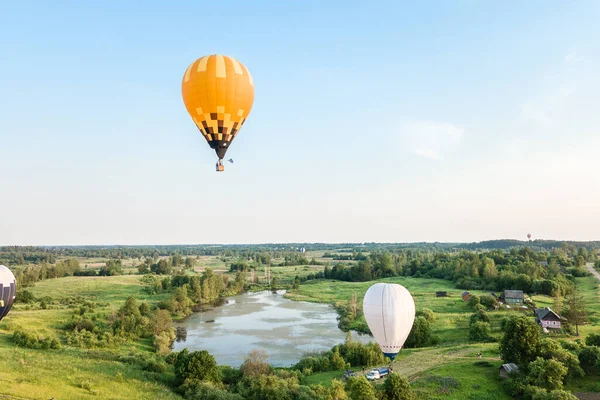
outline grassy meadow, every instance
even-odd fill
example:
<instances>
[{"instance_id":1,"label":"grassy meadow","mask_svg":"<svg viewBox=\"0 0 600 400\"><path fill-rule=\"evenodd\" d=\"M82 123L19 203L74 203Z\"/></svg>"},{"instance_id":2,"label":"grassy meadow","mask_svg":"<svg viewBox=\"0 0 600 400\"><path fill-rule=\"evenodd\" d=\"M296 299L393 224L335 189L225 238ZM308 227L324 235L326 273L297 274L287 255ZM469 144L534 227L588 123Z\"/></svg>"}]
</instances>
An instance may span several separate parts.
<instances>
[{"instance_id":1,"label":"grassy meadow","mask_svg":"<svg viewBox=\"0 0 600 400\"><path fill-rule=\"evenodd\" d=\"M403 349L392 365L394 369L409 378L417 392L424 398L481 399L510 399L504 391L498 375L498 367L503 363L499 355L498 343L468 343L469 318L473 311L461 297L463 290L457 289L452 282L443 280L406 277L394 277L368 282L344 282L329 280L319 280L303 283L297 291L286 293L286 297L300 301L311 301L341 305L348 302L354 293L360 302L367 289L376 282L398 283L404 286L412 293L417 311L427 307L435 313L435 320L432 325L433 331L440 339L440 343L434 347L415 349ZM591 332L600 333L600 289L599 282L593 277L576 278L578 289L587 302L590 324L580 327L580 333L583 337ZM533 309L513 308L509 309L501 308L496 311L489 311L493 337L499 340L502 334L500 325L503 318L518 313L533 316ZM568 387L575 391L599 391L598 383L587 377L569 383ZM333 377L341 377L342 373L325 372L311 375L307 382L329 385ZM556 300L548 296L539 295L532 297L537 307L553 306ZM577 339L566 335L550 334L552 338ZM446 291L449 297L436 297L436 291ZM489 291L476 291L469 291L478 295L489 294ZM483 353L481 361L477 356L479 352Z\"/></svg>"},{"instance_id":2,"label":"grassy meadow","mask_svg":"<svg viewBox=\"0 0 600 400\"><path fill-rule=\"evenodd\" d=\"M27 288L36 298L45 298L47 309L20 304L15 304L8 317L0 323L0 357L3 367L0 373L1 394L30 399L68 398L79 399L175 399L180 397L172 392L165 383L172 379L169 374L158 374L144 371L137 365L119 362L119 356L151 350L150 340L124 344L117 350L104 349L90 350L66 346L61 328L69 321L74 310L60 304L66 298L80 297L97 302L95 315L106 316L119 308L130 295L142 300L149 296L143 292L140 275L108 277L68 277L38 282L35 287ZM58 337L63 343L63 348L56 350L38 350L18 347L12 342L11 335L18 327L45 337ZM167 295L155 295L147 300L152 303L160 301Z\"/></svg>"},{"instance_id":3,"label":"grassy meadow","mask_svg":"<svg viewBox=\"0 0 600 400\"><path fill-rule=\"evenodd\" d=\"M0 323L0 357L3 367L0 373L0 399L2 395L31 399L93 399L172 399L181 398L168 387L174 376L171 368L165 373L148 372L134 363L126 363L118 358L123 355L152 352L151 339L142 339L135 342L122 344L118 349L103 349L87 350L68 346L62 328L72 317L74 309L66 299L95 301L94 315L105 320L122 305L130 295L154 305L167 298L169 293L150 295L145 292L141 276L132 274L110 277L68 277L41 281L27 289L38 299L44 299L45 309L39 302L32 304L15 304L9 316ZM394 370L408 377L420 398L489 399L508 399L498 376L498 368L502 363L498 353L498 343L470 343L468 339L469 318L473 311L461 297L462 290L456 288L452 282L438 279L403 277L380 279L379 282L397 283L406 287L413 295L417 310L428 308L434 312L433 332L441 339L438 345L426 348L403 350L393 364ZM297 301L306 301L342 305L348 303L355 294L360 304L365 292L374 282L346 282L323 279L305 282L296 290L288 292L285 297ZM588 306L590 324L579 328L582 336L592 332L600 332L600 283L592 277L577 278L577 285ZM17 347L12 340L12 333L19 327L42 336L61 340L62 348L57 350L36 350ZM304 265L300 266L271 267L271 277L277 277L282 284L291 283L296 275L305 276L322 270L323 266ZM193 271L201 272L208 267L219 273L227 273L229 260L214 256L199 256L194 261ZM517 313L534 314L532 309L502 309L490 312L492 337L501 338L500 323L502 318ZM307 377L305 383L329 386L332 379L341 377L342 371L314 373ZM588 377L567 384L569 389L575 391L598 391L598 383ZM538 307L553 306L555 301L551 296L532 296ZM101 259L81 260L89 268L100 268L106 261ZM124 263L126 273L137 273L137 260L131 259ZM255 271L259 282L265 281L263 268ZM447 291L448 297L436 297L436 291ZM470 291L476 294L490 294L485 291ZM355 322L365 324L361 316ZM483 355L482 360L476 356L480 351ZM317 260L323 253L314 255Z\"/></svg>"}]
</instances>

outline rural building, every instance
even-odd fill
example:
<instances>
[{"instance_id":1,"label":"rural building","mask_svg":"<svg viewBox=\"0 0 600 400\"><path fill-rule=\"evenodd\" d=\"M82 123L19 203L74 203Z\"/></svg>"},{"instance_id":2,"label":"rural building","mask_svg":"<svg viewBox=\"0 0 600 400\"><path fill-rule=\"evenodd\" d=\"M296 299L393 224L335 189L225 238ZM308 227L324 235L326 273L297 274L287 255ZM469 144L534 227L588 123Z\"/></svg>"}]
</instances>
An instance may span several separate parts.
<instances>
[{"instance_id":1,"label":"rural building","mask_svg":"<svg viewBox=\"0 0 600 400\"><path fill-rule=\"evenodd\" d=\"M522 305L524 302L524 294L522 290L505 290L504 293L504 302L509 305Z\"/></svg>"},{"instance_id":2,"label":"rural building","mask_svg":"<svg viewBox=\"0 0 600 400\"><path fill-rule=\"evenodd\" d=\"M508 378L510 373L516 372L520 371L517 365L513 363L506 363L508 364L504 364L499 367L499 374L500 378Z\"/></svg>"},{"instance_id":3,"label":"rural building","mask_svg":"<svg viewBox=\"0 0 600 400\"><path fill-rule=\"evenodd\" d=\"M468 301L470 297L470 293L467 291L466 291L462 293L462 300L464 301Z\"/></svg>"},{"instance_id":4,"label":"rural building","mask_svg":"<svg viewBox=\"0 0 600 400\"><path fill-rule=\"evenodd\" d=\"M437 291L436 293L436 297L447 297L447 292L445 291Z\"/></svg>"},{"instance_id":5,"label":"rural building","mask_svg":"<svg viewBox=\"0 0 600 400\"><path fill-rule=\"evenodd\" d=\"M536 318L536 322L544 328L557 329L561 329L561 321L562 317L548 307L543 308L539 308L534 311Z\"/></svg>"}]
</instances>

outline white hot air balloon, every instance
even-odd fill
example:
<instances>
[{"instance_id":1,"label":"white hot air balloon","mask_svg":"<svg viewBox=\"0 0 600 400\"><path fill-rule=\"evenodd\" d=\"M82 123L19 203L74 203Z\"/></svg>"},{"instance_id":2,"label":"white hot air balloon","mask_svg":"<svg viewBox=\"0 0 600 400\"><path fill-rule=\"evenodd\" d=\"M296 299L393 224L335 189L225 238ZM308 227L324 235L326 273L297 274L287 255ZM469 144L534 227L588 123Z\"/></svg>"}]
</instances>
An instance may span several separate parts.
<instances>
[{"instance_id":1,"label":"white hot air balloon","mask_svg":"<svg viewBox=\"0 0 600 400\"><path fill-rule=\"evenodd\" d=\"M415 306L413 298L406 288L398 284L376 283L369 288L365 294L363 301L363 311L365 318L370 330L385 356L393 360L404 344L412 328L415 318Z\"/></svg>"}]
</instances>

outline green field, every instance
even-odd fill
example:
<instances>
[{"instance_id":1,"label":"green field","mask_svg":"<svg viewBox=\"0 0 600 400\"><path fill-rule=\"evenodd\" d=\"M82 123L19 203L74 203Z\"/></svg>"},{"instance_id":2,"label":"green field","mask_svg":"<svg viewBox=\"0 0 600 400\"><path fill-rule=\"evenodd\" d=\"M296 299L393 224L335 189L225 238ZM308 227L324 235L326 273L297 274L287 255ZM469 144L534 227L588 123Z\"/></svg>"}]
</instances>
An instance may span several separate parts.
<instances>
[{"instance_id":1,"label":"green field","mask_svg":"<svg viewBox=\"0 0 600 400\"><path fill-rule=\"evenodd\" d=\"M8 317L0 323L0 358L4 367L0 375L2 394L23 398L42 399L55 398L160 399L181 398L168 388L172 379L172 370L162 374L145 371L138 365L119 361L120 355L149 353L153 350L149 339L124 344L118 349L86 350L67 346L62 328L73 314L74 308L65 304L67 299L82 298L96 303L94 315L105 320L124 303L130 295L153 304L167 298L169 293L148 296L138 274L110 277L69 277L42 281L27 289L38 299L44 299L47 308L42 309L39 302L31 304L16 304ZM467 336L469 316L473 312L461 298L462 290L456 289L452 282L436 279L397 277L379 281L401 284L411 290L417 309L429 308L435 313L434 332L440 339L440 344L434 347L403 350L393 364L394 370L408 377L421 398L507 399L497 375L500 360L496 343L469 343ZM345 304L355 294L360 302L366 290L376 281L358 283L324 280L304 282L297 291L290 291L285 295L293 300ZM600 299L598 283L593 277L577 278L578 288L587 301L591 324L580 328L582 334L600 331L598 303ZM35 350L16 347L11 338L12 332L19 327L46 337L57 337L64 346L58 350ZM320 270L321 266L272 267L272 276L279 276L281 281ZM503 309L490 312L494 337L500 338L499 322L503 317L516 313L532 314L532 310ZM332 379L341 377L342 371L311 374L304 383L329 386ZM573 391L597 390L597 383L588 377L568 384ZM545 296L534 296L533 300L540 306L552 305L555 299ZM447 291L448 297L436 298L435 291ZM196 269L209 265L199 262ZM484 354L480 361L477 356L478 351ZM478 294L488 294L481 291L471 291ZM213 265L220 261L212 258Z\"/></svg>"},{"instance_id":2,"label":"green field","mask_svg":"<svg viewBox=\"0 0 600 400\"><path fill-rule=\"evenodd\" d=\"M168 382L170 378L167 374L158 374L145 371L138 366L117 361L118 356L151 349L149 341L140 341L134 344L123 344L119 350L89 350L67 347L57 350L34 350L15 346L11 338L12 330L18 327L45 336L63 338L60 329L71 317L73 310L57 303L66 298L80 296L98 303L95 314L99 316L106 315L120 307L130 295L140 299L148 297L144 292L139 276L117 276L113 277L69 277L47 280L37 283L35 287L26 289L38 297L48 297L48 309L36 309L30 305L16 304L11 311L10 316L0 323L0 357L3 366L0 375L2 383L1 394L33 399L68 398L145 399L149 398L164 399L180 398L171 391L164 382ZM165 295L151 297L150 302L160 301Z\"/></svg>"},{"instance_id":3,"label":"green field","mask_svg":"<svg viewBox=\"0 0 600 400\"><path fill-rule=\"evenodd\" d=\"M412 294L417 310L428 308L434 311L436 318L432 325L435 334L440 337L440 344L434 347L418 349L403 349L392 365L394 370L408 377L422 398L485 399L509 399L502 386L498 374L498 367L502 364L497 343L483 343L471 344L468 340L468 330L469 318L473 311L469 307L461 298L462 290L456 289L453 283L445 280L404 277L396 277L368 282L344 282L329 280L321 280L308 282L300 286L299 290L285 295L295 300L340 304L347 303L354 293L360 301L368 288L376 282L398 283L406 287ZM593 277L577 278L577 287L586 300L591 323L580 328L581 334L586 335L591 332L600 332L599 317L600 311L596 305L600 303L598 283ZM492 335L497 338L501 338L500 323L502 318L519 313L533 316L533 310L514 308L489 312L492 328ZM598 391L597 383L589 377L568 383L568 387L575 391ZM314 374L308 378L307 382L329 385L332 377L340 376L330 372ZM547 296L532 296L537 307L553 306L554 299ZM448 297L436 297L436 291L447 291ZM575 339L577 338L553 334L555 338ZM469 291L476 294L490 294L483 291ZM477 352L482 352L482 360L477 359Z\"/></svg>"},{"instance_id":4,"label":"green field","mask_svg":"<svg viewBox=\"0 0 600 400\"><path fill-rule=\"evenodd\" d=\"M433 325L434 332L439 336L441 342L449 345L454 344L465 343L468 334L469 318L473 311L461 297L463 290L456 289L452 282L439 279L428 279L405 277L395 277L369 282L343 282L331 280L325 280L311 281L301 285L298 291L286 294L286 297L296 300L311 301L335 304L347 303L355 293L360 302L367 289L376 282L398 283L406 287L412 293L417 311L427 307L434 312L436 319ZM532 309L525 310L521 309L502 310L489 312L493 332L499 335L500 322L503 317L517 313L533 313ZM436 291L446 291L449 297L436 297ZM490 293L482 291L469 291L481 295Z\"/></svg>"}]
</instances>

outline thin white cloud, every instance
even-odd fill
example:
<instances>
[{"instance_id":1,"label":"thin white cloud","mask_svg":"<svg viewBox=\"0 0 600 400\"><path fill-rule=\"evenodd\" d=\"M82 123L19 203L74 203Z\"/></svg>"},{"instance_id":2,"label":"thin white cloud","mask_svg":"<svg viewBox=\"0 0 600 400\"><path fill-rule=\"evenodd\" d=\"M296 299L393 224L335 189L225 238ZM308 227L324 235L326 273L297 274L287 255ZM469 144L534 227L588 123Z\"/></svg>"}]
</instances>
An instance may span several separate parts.
<instances>
[{"instance_id":1,"label":"thin white cloud","mask_svg":"<svg viewBox=\"0 0 600 400\"><path fill-rule=\"evenodd\" d=\"M569 52L564 58L564 62L567 63L571 63L578 62L583 60L583 58L579 56L576 52Z\"/></svg>"},{"instance_id":2,"label":"thin white cloud","mask_svg":"<svg viewBox=\"0 0 600 400\"><path fill-rule=\"evenodd\" d=\"M442 123L430 121L408 121L403 124L401 128L402 136L409 150L418 156L434 160L440 160L449 152L457 148L460 144L464 135L464 128L448 123Z\"/></svg>"},{"instance_id":3,"label":"thin white cloud","mask_svg":"<svg viewBox=\"0 0 600 400\"><path fill-rule=\"evenodd\" d=\"M538 80L537 87L521 105L521 115L525 121L533 122L533 128L538 127L542 129L563 130L567 129L571 132L581 126L584 130L596 125L598 119L596 110L589 105L597 103L598 93L600 89L600 80L595 68L587 58L579 56L575 51L564 56L564 61L534 79Z\"/></svg>"}]
</instances>

